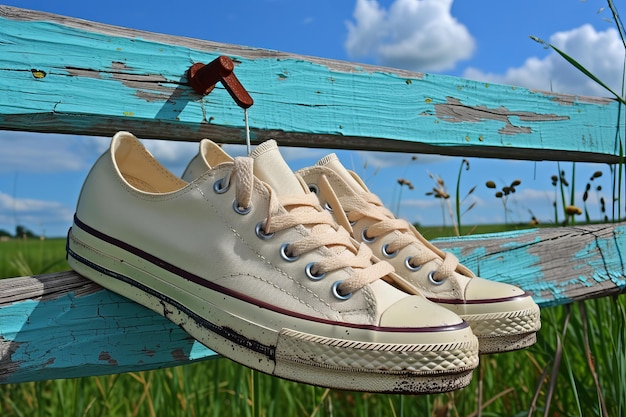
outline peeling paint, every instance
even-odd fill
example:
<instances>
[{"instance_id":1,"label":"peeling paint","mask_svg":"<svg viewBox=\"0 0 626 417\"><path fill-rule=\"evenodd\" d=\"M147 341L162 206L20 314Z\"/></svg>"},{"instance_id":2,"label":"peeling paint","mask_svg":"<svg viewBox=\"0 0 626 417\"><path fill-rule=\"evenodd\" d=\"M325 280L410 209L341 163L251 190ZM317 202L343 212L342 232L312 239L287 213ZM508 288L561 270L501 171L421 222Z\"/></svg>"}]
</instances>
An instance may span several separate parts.
<instances>
[{"instance_id":1,"label":"peeling paint","mask_svg":"<svg viewBox=\"0 0 626 417\"><path fill-rule=\"evenodd\" d=\"M110 354L108 352L102 351L98 357L99 360L106 361L111 365L118 365L118 363L115 359L111 358Z\"/></svg>"},{"instance_id":2,"label":"peeling paint","mask_svg":"<svg viewBox=\"0 0 626 417\"><path fill-rule=\"evenodd\" d=\"M554 94L551 98L551 100L562 105L572 106L576 103L584 103L600 105L608 105L614 103L615 101L614 99L605 97L601 97L581 96L565 94ZM544 95L548 93L535 91Z\"/></svg>"},{"instance_id":3,"label":"peeling paint","mask_svg":"<svg viewBox=\"0 0 626 417\"><path fill-rule=\"evenodd\" d=\"M171 356L174 361L187 361L189 358L187 354L181 349L176 349L171 352Z\"/></svg>"},{"instance_id":4,"label":"peeling paint","mask_svg":"<svg viewBox=\"0 0 626 417\"><path fill-rule=\"evenodd\" d=\"M194 354L185 363L215 357L215 353L189 338L188 334L174 324L148 309L95 285L74 273L67 272L58 279L47 280L43 289L39 287L40 279L20 278L22 298L39 291L46 291L35 300L14 301L7 305L0 304L0 384L104 374L110 373L112 368L117 372L122 372L154 369L175 364L169 352L177 350L181 359L187 354ZM0 301L4 294L17 292L5 291L8 280L0 280ZM69 288L80 291L81 296L66 292Z\"/></svg>"},{"instance_id":5,"label":"peeling paint","mask_svg":"<svg viewBox=\"0 0 626 417\"><path fill-rule=\"evenodd\" d=\"M16 352L20 345L21 344L10 340L5 339L1 334L0 336L0 383L4 382L10 377L12 373L18 370L20 365L20 361L14 361L12 356Z\"/></svg>"},{"instance_id":6,"label":"peeling paint","mask_svg":"<svg viewBox=\"0 0 626 417\"><path fill-rule=\"evenodd\" d=\"M89 68L82 68L70 66L64 67L69 76L100 80L107 79L112 79L121 83L128 88L134 90L137 97L149 102L154 101L163 101L168 99L171 94L175 91L175 86L165 84L173 84L160 74L142 73L133 73L133 68L121 62L114 61L108 69L102 71Z\"/></svg>"},{"instance_id":7,"label":"peeling paint","mask_svg":"<svg viewBox=\"0 0 626 417\"><path fill-rule=\"evenodd\" d=\"M573 108L554 101L558 95L455 78L331 60L145 32L138 36L136 31L66 18L57 22L52 16L16 21L11 13L0 16L3 37L16 46L0 56L0 82L10 94L0 95L0 129L22 130L27 126L31 131L104 135L115 125L145 137L199 139L219 136L225 143L241 143L244 126L239 107L233 105L225 91L217 91L206 98L190 93L185 73L191 63L205 61L221 53L236 59L238 76L256 101L251 116L251 127L258 141L273 138L288 146L309 146L311 141L336 148L435 153L466 156L501 157L530 160L561 159L610 163L617 160L615 123L620 107L613 101L601 106L577 98ZM414 117L419 114L435 115L435 102L444 103L447 97L454 97L468 108L452 109L454 103L439 105L439 117ZM33 83L30 68L43 69L48 73L43 82ZM539 113L562 116L563 120L542 120ZM457 122L478 121L466 124L459 135ZM29 56L28 64L15 68L24 56ZM580 141L583 136L594 139L591 146ZM278 73L288 76L286 82L279 82ZM26 103L18 97L39 97ZM123 111L133 111L134 118L125 117ZM205 123L209 115L216 118L209 126ZM71 56L71 68L64 70ZM17 71L29 71L25 77ZM509 152L512 146L520 152Z\"/></svg>"},{"instance_id":8,"label":"peeling paint","mask_svg":"<svg viewBox=\"0 0 626 417\"><path fill-rule=\"evenodd\" d=\"M452 123L459 123L463 122L478 123L488 120L498 121L504 123L504 126L497 132L506 135L527 134L532 132L531 126L524 126L514 125L510 118L515 117L521 121L528 122L560 121L565 120L569 120L569 116L561 116L554 114L542 114L533 112L521 111L512 111L503 106L496 108L488 108L486 105L474 106L463 105L459 99L452 97L446 97L446 103L434 105L437 117L444 121Z\"/></svg>"},{"instance_id":9,"label":"peeling paint","mask_svg":"<svg viewBox=\"0 0 626 417\"><path fill-rule=\"evenodd\" d=\"M626 248L625 227L623 223L618 225L595 225L534 229L466 238L442 239L435 240L435 245L458 255L460 261L484 278L514 284L532 293L535 301L543 307L569 303L575 300L620 293L626 290L626 274L621 252Z\"/></svg>"},{"instance_id":10,"label":"peeling paint","mask_svg":"<svg viewBox=\"0 0 626 417\"><path fill-rule=\"evenodd\" d=\"M100 72L96 70L85 68L80 68L68 66L64 68L70 76L97 79L101 79Z\"/></svg>"}]
</instances>

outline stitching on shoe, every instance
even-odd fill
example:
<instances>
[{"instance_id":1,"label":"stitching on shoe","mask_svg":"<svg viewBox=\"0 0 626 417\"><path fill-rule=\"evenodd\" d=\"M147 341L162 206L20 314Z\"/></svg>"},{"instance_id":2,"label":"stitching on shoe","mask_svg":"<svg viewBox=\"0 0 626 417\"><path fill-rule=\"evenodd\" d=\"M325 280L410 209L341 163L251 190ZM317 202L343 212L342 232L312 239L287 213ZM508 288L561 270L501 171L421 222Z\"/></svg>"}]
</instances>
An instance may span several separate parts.
<instances>
[{"instance_id":1,"label":"stitching on shoe","mask_svg":"<svg viewBox=\"0 0 626 417\"><path fill-rule=\"evenodd\" d=\"M375 322L376 318L376 308L373 307L376 305L376 300L369 286L365 286L360 290L364 291L364 296L367 302L368 307L366 311L369 318L372 322Z\"/></svg>"}]
</instances>

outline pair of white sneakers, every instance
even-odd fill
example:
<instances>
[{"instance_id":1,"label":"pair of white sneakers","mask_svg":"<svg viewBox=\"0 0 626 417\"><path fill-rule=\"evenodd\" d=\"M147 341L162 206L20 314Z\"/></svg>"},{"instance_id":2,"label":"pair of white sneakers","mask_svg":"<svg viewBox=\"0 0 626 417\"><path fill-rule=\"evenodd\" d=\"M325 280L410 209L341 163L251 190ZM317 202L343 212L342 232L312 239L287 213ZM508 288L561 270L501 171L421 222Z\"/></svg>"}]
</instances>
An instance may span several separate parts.
<instances>
[{"instance_id":1,"label":"pair of white sneakers","mask_svg":"<svg viewBox=\"0 0 626 417\"><path fill-rule=\"evenodd\" d=\"M281 156L274 140L259 145L248 157L231 158L217 144L205 139L181 179L162 166L130 132L119 132L88 174L79 198L73 224L68 235L68 263L80 274L167 317L212 350L243 365L282 378L332 388L374 392L429 393L451 391L468 385L481 353L505 351L531 346L540 327L539 309L530 296L514 286L493 282L476 277L450 254L443 253L426 241L407 221L396 219L353 173L345 169L332 153L315 166L293 173Z\"/></svg>"}]
</instances>

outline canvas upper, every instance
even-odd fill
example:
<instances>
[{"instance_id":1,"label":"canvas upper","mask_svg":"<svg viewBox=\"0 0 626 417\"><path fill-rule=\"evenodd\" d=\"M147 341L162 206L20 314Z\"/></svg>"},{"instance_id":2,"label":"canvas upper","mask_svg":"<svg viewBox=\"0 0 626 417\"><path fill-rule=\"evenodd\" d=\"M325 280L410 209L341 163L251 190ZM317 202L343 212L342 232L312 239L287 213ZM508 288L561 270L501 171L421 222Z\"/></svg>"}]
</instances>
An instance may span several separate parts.
<instances>
[{"instance_id":1,"label":"canvas upper","mask_svg":"<svg viewBox=\"0 0 626 417\"><path fill-rule=\"evenodd\" d=\"M68 262L79 273L170 318L211 349L245 365L283 378L336 388L404 392L440 392L466 386L477 363L477 341L466 322L420 295L409 295L407 283L394 273L390 263L376 261L367 245L360 245L320 206L317 198L285 164L273 140L258 146L249 157L232 158L207 139L200 146L205 165L191 181L178 178L156 161L139 140L126 131L115 134L109 150L99 158L86 178L78 201L74 223L68 237Z\"/></svg>"}]
</instances>

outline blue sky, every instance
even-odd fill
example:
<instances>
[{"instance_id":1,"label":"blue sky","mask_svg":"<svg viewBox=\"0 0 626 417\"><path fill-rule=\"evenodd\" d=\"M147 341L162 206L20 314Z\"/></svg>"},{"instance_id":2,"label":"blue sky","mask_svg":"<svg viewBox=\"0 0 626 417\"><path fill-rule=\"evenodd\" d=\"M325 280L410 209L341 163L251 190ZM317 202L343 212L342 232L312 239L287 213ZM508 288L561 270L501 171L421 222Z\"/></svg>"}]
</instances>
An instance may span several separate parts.
<instances>
[{"instance_id":1,"label":"blue sky","mask_svg":"<svg viewBox=\"0 0 626 417\"><path fill-rule=\"evenodd\" d=\"M4 5L43 11L142 30L342 60L373 64L566 93L607 96L606 92L580 75L558 56L530 39L530 35L552 42L580 61L617 91L621 90L624 50L608 10L598 11L607 4L598 0L529 0L521 2L486 0L465 1L439 0L247 0L234 2L212 1L175 3L143 0L95 2L75 1L4 0ZM0 227L13 233L17 224L24 225L36 233L62 237L69 227L80 188L90 166L108 146L109 138L34 134L0 131ZM433 177L442 179L449 194L454 195L461 159L434 155L411 155L340 151L338 155L345 165L357 171L392 210L414 222L426 225L449 224L448 207L426 194L435 184ZM475 191L463 202L462 209L475 205L461 217L464 225L504 221L504 210L500 200L483 184L492 179L499 188L518 178L522 182L507 203L509 222L529 222L532 213L544 224L554 220L553 203L555 196L550 177L558 172L558 163L493 160L469 158L470 168L461 175L461 196L476 185ZM587 203L592 220L600 220L599 197L611 195L609 169L606 165L576 164L576 203L581 206L584 187L593 172L600 169L604 175L594 180L593 186L602 185L602 192L592 192ZM146 140L146 144L156 157L178 175L197 150L197 144ZM282 148L286 159L294 170L314 163L329 151ZM397 178L406 178L415 186L413 190L397 185ZM561 162L560 167L571 181L572 165ZM227 146L231 154L243 154L243 147Z\"/></svg>"}]
</instances>

